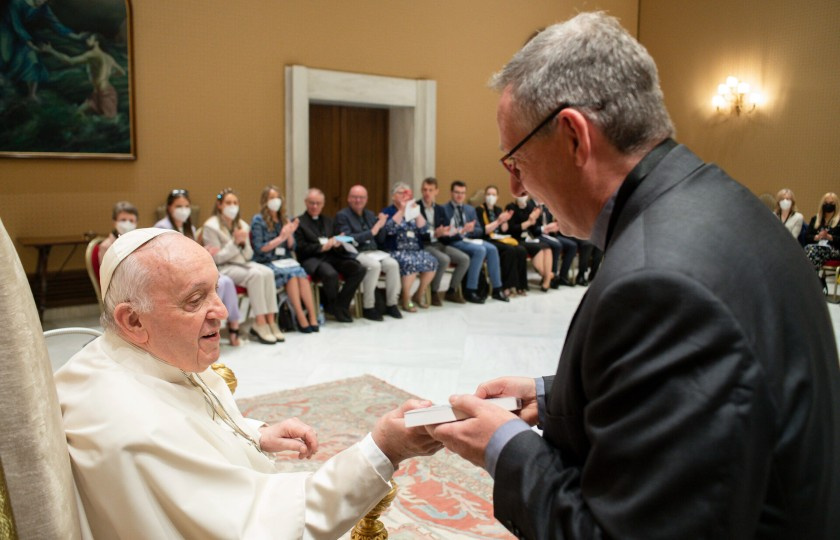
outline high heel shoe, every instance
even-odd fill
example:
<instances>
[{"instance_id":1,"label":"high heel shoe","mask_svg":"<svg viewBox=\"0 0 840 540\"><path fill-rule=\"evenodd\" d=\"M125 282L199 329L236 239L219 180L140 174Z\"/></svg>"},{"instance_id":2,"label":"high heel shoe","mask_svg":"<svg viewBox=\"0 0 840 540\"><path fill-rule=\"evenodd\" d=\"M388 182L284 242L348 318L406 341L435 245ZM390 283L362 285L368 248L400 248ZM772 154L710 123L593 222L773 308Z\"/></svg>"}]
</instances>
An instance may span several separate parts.
<instances>
[{"instance_id":1,"label":"high heel shoe","mask_svg":"<svg viewBox=\"0 0 840 540\"><path fill-rule=\"evenodd\" d=\"M305 334L309 334L315 332L315 331L311 325L306 325L308 326L303 326L299 327L298 331Z\"/></svg>"}]
</instances>

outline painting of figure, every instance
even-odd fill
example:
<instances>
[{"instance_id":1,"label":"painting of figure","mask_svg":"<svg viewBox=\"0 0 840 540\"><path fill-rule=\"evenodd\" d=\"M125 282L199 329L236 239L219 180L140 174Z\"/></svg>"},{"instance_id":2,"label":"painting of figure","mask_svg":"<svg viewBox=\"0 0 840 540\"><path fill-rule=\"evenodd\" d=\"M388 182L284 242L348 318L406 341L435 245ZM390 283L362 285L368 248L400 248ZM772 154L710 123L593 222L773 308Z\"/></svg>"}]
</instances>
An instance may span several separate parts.
<instances>
[{"instance_id":1,"label":"painting of figure","mask_svg":"<svg viewBox=\"0 0 840 540\"><path fill-rule=\"evenodd\" d=\"M131 8L129 0L0 0L0 157L41 157L134 159L133 92L131 61Z\"/></svg>"}]
</instances>

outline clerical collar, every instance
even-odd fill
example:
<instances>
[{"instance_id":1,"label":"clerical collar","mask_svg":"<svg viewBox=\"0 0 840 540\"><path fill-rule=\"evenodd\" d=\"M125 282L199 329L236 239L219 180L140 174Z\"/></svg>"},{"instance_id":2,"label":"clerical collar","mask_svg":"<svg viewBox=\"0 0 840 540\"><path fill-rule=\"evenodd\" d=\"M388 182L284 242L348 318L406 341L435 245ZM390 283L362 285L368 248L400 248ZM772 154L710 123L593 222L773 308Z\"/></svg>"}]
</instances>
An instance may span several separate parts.
<instances>
[{"instance_id":1,"label":"clerical collar","mask_svg":"<svg viewBox=\"0 0 840 540\"><path fill-rule=\"evenodd\" d=\"M629 173L617 191L612 208L602 250L606 253L608 247L620 214L632 194L647 176L677 144L672 138L666 138L647 154L642 159Z\"/></svg>"},{"instance_id":2,"label":"clerical collar","mask_svg":"<svg viewBox=\"0 0 840 540\"><path fill-rule=\"evenodd\" d=\"M588 242L592 244L603 252L605 246L608 227L618 192L617 188L607 201L598 215L590 235Z\"/></svg>"}]
</instances>

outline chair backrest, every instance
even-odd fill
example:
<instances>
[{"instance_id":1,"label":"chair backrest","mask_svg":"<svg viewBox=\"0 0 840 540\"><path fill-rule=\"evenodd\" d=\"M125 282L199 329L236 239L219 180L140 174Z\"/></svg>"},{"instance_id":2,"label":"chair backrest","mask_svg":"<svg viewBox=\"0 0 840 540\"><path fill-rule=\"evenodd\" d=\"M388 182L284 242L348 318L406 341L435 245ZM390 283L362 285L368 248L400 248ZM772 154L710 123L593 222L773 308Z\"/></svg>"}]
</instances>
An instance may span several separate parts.
<instances>
[{"instance_id":1,"label":"chair backrest","mask_svg":"<svg viewBox=\"0 0 840 540\"><path fill-rule=\"evenodd\" d=\"M68 450L50 364L40 322L28 282L12 242L0 219L0 316L5 328L0 334L0 440L1 476L5 479L6 501L12 514L0 517L0 522L9 524L12 529L10 537L49 539L81 538L81 529Z\"/></svg>"},{"instance_id":2,"label":"chair backrest","mask_svg":"<svg viewBox=\"0 0 840 540\"><path fill-rule=\"evenodd\" d=\"M101 295L99 266L99 251L100 245L105 238L101 236L97 236L88 243L85 255L85 261L87 272L93 286L101 310L105 309L104 308L103 300Z\"/></svg>"}]
</instances>

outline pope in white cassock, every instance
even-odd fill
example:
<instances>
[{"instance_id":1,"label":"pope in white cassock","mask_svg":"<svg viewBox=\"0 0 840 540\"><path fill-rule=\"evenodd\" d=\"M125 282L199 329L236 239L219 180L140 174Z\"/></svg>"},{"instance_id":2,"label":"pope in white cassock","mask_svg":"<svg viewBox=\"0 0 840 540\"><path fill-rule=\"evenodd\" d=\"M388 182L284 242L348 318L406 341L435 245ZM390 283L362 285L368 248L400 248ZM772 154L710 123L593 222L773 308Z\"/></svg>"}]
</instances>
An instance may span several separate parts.
<instances>
[{"instance_id":1,"label":"pope in white cassock","mask_svg":"<svg viewBox=\"0 0 840 540\"><path fill-rule=\"evenodd\" d=\"M266 453L291 450L308 459L318 448L315 430L294 418L271 426L254 427L241 416L225 383L209 366L219 357L219 325L228 315L215 290L219 274L209 254L197 243L171 230L141 229L120 236L106 254L101 269L105 333L74 356L55 376L76 485L91 534L97 538L336 538L347 531L390 490L389 481L400 461L410 457L434 453L442 447L421 428L405 429L402 418L404 411L430 404L413 399L379 419L372 432L361 441L330 459L314 473L278 473Z\"/></svg>"}]
</instances>

